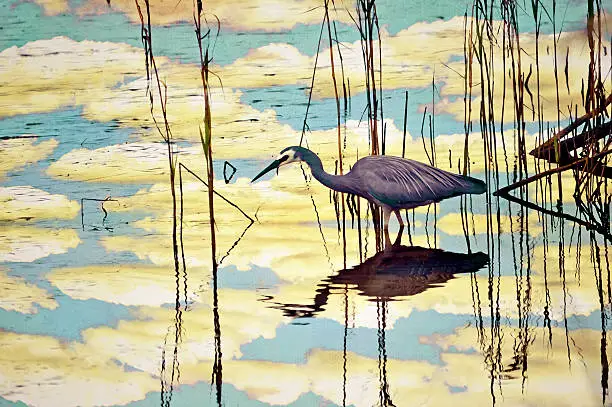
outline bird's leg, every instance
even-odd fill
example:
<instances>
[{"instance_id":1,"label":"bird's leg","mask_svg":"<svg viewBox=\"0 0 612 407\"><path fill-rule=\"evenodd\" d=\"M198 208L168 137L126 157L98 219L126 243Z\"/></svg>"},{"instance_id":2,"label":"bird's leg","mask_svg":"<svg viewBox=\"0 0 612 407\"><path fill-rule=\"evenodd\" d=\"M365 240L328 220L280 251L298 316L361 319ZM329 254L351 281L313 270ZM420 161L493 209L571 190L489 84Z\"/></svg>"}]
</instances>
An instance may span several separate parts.
<instances>
[{"instance_id":1,"label":"bird's leg","mask_svg":"<svg viewBox=\"0 0 612 407\"><path fill-rule=\"evenodd\" d=\"M400 211L400 210L395 210L394 212L398 220L400 226L403 230L404 224Z\"/></svg>"},{"instance_id":2,"label":"bird's leg","mask_svg":"<svg viewBox=\"0 0 612 407\"><path fill-rule=\"evenodd\" d=\"M391 211L390 209L383 206L382 208L383 216L383 227L385 242L385 247L390 247L391 245L388 228L390 219Z\"/></svg>"},{"instance_id":3,"label":"bird's leg","mask_svg":"<svg viewBox=\"0 0 612 407\"><path fill-rule=\"evenodd\" d=\"M395 214L398 220L400 228L399 229L398 234L395 241L393 245L396 246L401 245L401 240L404 228L404 224L399 210L394 210Z\"/></svg>"},{"instance_id":4,"label":"bird's leg","mask_svg":"<svg viewBox=\"0 0 612 407\"><path fill-rule=\"evenodd\" d=\"M385 207L382 207L383 217L383 229L386 231L388 231L389 222L390 220L391 210Z\"/></svg>"}]
</instances>

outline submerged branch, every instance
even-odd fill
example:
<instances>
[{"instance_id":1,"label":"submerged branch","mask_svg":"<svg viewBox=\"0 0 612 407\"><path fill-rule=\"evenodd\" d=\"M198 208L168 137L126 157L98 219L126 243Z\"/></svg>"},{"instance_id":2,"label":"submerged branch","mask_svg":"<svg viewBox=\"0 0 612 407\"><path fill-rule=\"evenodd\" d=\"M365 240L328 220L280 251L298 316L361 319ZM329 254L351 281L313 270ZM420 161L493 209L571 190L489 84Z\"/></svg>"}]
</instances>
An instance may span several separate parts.
<instances>
[{"instance_id":1,"label":"submerged branch","mask_svg":"<svg viewBox=\"0 0 612 407\"><path fill-rule=\"evenodd\" d=\"M594 109L588 112L557 133L547 141L531 151L530 154L536 157L549 160L550 151L554 151L555 145L557 143L563 138L591 119L604 112L608 105L612 104L612 93L606 99L601 108Z\"/></svg>"}]
</instances>

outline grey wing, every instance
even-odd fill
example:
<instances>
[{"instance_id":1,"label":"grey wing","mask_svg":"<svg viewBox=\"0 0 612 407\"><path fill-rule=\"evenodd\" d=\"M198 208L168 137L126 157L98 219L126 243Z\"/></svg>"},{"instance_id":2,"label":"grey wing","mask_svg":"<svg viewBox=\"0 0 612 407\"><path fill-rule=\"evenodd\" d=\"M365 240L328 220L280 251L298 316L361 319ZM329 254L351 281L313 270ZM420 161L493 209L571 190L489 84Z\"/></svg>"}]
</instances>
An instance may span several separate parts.
<instances>
[{"instance_id":1,"label":"grey wing","mask_svg":"<svg viewBox=\"0 0 612 407\"><path fill-rule=\"evenodd\" d=\"M481 188L480 181L447 172L417 161L402 159L397 157L385 156L383 157L372 157L368 160L364 160L362 179L369 195L376 200L382 203L394 207L429 202L434 202L464 193L479 193L474 191L475 185Z\"/></svg>"}]
</instances>

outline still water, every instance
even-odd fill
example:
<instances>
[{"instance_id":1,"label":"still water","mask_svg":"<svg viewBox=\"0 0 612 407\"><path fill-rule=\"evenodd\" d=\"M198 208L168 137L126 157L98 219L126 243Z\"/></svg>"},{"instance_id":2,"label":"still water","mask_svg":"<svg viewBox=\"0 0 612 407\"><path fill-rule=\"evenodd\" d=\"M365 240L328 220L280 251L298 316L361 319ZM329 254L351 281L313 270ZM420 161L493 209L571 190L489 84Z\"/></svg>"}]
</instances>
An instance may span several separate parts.
<instances>
[{"instance_id":1,"label":"still water","mask_svg":"<svg viewBox=\"0 0 612 407\"><path fill-rule=\"evenodd\" d=\"M328 50L324 40L315 63L322 12L320 1L218 3L209 5L221 21L211 71L223 81L211 86L215 183L215 254L213 262L205 162L198 132L204 112L191 4L153 2L153 40L158 65L165 87L176 162L177 206L173 212L166 147L151 116L137 9L131 1L33 1L3 2L0 63L0 406L418 406L422 405L585 406L610 405L609 384L611 289L609 222L602 228L609 216L609 195L584 203L572 198L576 181L572 174L546 178L514 193L522 202L513 202L492 193L515 179L518 159L517 137L511 122L495 131L505 142L488 151L475 123L469 140L470 174L489 183L487 194L452 199L403 213L409 224L402 232L393 218L390 234L395 243L382 248L367 201L334 195L310 176L307 167L288 166L254 184L249 181L285 147L299 144L308 105L307 146L320 155L328 172L337 171L337 121ZM461 172L465 140L463 122L463 43L465 3L445 2L424 5L377 0L384 47L384 117L376 125L385 132L386 154L406 156L454 172ZM340 117L344 172L370 149L359 36L349 15L340 9L334 16L351 89ZM588 51L583 27L587 4L560 4L566 13L559 47L570 62L561 102L578 97ZM525 142L529 150L542 139L544 126L526 118ZM541 72L543 101L555 99L554 77L545 61ZM533 21L521 14L526 62L532 54ZM540 57L551 43L552 24L541 25ZM543 106L541 121L556 121L558 113ZM310 106L308 102L314 64L319 64ZM544 168L529 156L529 176ZM152 109L159 124L158 104Z\"/></svg>"}]
</instances>

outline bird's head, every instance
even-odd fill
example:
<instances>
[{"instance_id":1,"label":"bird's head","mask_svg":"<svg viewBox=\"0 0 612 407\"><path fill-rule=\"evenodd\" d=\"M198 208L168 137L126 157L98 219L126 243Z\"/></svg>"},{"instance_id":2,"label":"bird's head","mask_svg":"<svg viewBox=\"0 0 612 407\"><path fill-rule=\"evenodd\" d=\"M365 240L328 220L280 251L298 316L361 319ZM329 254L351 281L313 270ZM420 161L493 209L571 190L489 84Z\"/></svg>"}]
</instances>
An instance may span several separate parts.
<instances>
[{"instance_id":1,"label":"bird's head","mask_svg":"<svg viewBox=\"0 0 612 407\"><path fill-rule=\"evenodd\" d=\"M304 156L308 150L302 147L296 146L292 146L286 148L282 150L276 159L256 176L252 180L251 182L254 182L261 177L270 171L277 169L282 166L295 162L299 162L304 161Z\"/></svg>"}]
</instances>

